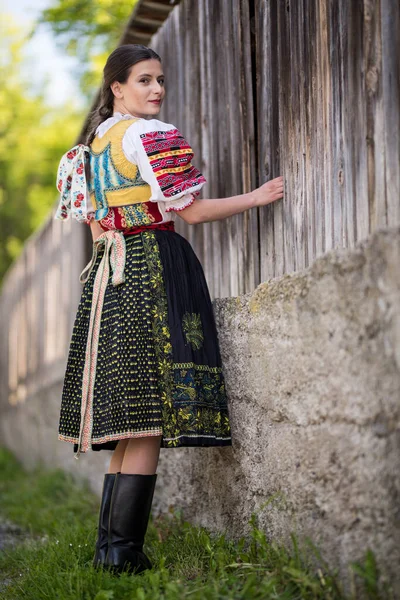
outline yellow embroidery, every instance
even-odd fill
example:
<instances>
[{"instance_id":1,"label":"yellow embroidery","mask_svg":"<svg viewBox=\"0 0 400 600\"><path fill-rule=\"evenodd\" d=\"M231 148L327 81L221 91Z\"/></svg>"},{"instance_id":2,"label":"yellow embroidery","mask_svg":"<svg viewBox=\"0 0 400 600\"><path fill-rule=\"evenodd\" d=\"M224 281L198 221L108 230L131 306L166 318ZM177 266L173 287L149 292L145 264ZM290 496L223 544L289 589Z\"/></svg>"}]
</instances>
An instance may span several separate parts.
<instances>
[{"instance_id":1,"label":"yellow embroidery","mask_svg":"<svg viewBox=\"0 0 400 600\"><path fill-rule=\"evenodd\" d=\"M137 166L130 162L126 157L123 151L122 142L125 132L132 124L138 120L133 118L120 121L114 125L100 138L96 136L91 145L91 149L94 155L100 155L106 148L111 143L111 156L116 167L125 178L134 179L138 170Z\"/></svg>"},{"instance_id":2,"label":"yellow embroidery","mask_svg":"<svg viewBox=\"0 0 400 600\"><path fill-rule=\"evenodd\" d=\"M142 204L149 201L151 194L151 188L142 178L137 166L128 160L123 152L122 141L127 129L139 119L132 118L118 122L114 125L100 138L96 135L90 147L91 157L91 185L90 196L92 204L97 211L96 220L103 218L109 207L118 207ZM136 224L148 224L149 220L147 216L145 222Z\"/></svg>"}]
</instances>

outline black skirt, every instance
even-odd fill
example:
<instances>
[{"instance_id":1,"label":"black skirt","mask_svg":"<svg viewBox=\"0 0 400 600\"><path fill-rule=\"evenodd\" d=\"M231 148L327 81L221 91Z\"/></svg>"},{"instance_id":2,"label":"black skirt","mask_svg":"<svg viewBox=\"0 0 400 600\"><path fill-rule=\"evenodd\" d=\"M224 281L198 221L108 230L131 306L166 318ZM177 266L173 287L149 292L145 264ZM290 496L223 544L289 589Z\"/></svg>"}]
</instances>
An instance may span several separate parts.
<instances>
[{"instance_id":1,"label":"black skirt","mask_svg":"<svg viewBox=\"0 0 400 600\"><path fill-rule=\"evenodd\" d=\"M188 241L173 230L150 229L129 235L117 235L120 253L104 256L106 244L95 243L89 274L85 281L73 328L63 386L58 439L74 443L74 453L105 449L113 450L121 439L160 435L162 448L190 446L232 446L230 423L217 335L212 306L202 267ZM117 270L123 271L122 280L115 280ZM103 277L103 297L99 292Z\"/></svg>"}]
</instances>

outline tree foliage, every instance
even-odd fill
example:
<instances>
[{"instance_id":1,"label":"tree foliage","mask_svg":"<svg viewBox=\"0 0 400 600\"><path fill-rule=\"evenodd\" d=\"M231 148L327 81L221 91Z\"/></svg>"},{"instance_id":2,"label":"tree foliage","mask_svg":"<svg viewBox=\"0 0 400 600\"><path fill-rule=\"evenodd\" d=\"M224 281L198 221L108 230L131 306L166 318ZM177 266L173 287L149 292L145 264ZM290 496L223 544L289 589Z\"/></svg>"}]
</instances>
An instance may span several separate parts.
<instances>
[{"instance_id":1,"label":"tree foliage","mask_svg":"<svg viewBox=\"0 0 400 600\"><path fill-rule=\"evenodd\" d=\"M28 39L25 33L15 27L3 14L1 19L0 32L0 281L13 260L18 257L25 241L47 216L56 199L55 179L60 156L75 142L85 116L70 103L55 109L47 105L43 95L31 93L29 82L23 79L21 68L23 62L22 51ZM80 79L81 87L88 99L92 100L93 94L100 84L102 71L107 55L116 47L137 0L55 0L53 6L43 10L29 36L33 36L38 26L50 26L60 46L77 59L77 75Z\"/></svg>"},{"instance_id":2,"label":"tree foliage","mask_svg":"<svg viewBox=\"0 0 400 600\"><path fill-rule=\"evenodd\" d=\"M117 46L123 30L129 19L137 0L57 0L54 5L42 11L39 22L50 26L57 39L60 46L66 50L69 54L78 58L80 80L82 91L88 95L93 92L93 88L99 85L101 78L101 74L107 55Z\"/></svg>"},{"instance_id":3,"label":"tree foliage","mask_svg":"<svg viewBox=\"0 0 400 600\"><path fill-rule=\"evenodd\" d=\"M53 109L47 106L42 95L32 95L29 90L29 83L23 80L21 75L22 51L27 37L11 23L2 17L0 31L0 225L0 280L13 260L19 255L25 241L36 228L44 221L55 201L57 194L55 184L58 162L68 146L73 145L83 121L83 115L71 106L67 105Z\"/></svg>"}]
</instances>

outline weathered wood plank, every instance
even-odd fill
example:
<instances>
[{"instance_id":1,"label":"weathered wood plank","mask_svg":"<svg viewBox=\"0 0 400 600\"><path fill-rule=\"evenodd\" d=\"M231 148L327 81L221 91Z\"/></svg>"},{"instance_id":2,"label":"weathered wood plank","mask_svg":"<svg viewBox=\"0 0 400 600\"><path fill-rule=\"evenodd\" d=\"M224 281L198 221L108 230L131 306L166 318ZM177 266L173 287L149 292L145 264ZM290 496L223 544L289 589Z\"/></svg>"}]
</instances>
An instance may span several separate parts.
<instances>
[{"instance_id":1,"label":"weathered wood plank","mask_svg":"<svg viewBox=\"0 0 400 600\"><path fill-rule=\"evenodd\" d=\"M393 225L400 222L400 114L400 5L398 0L381 0L382 54L382 76L381 80L383 91L383 111L385 126L386 172L387 208L387 225Z\"/></svg>"},{"instance_id":2,"label":"weathered wood plank","mask_svg":"<svg viewBox=\"0 0 400 600\"><path fill-rule=\"evenodd\" d=\"M399 61L399 6L394 0L364 0L359 3L295 0L231 0L185 0L172 13L154 39L162 50L169 81L166 117L182 128L196 150L198 163L208 180L202 195L216 198L244 192L282 173L285 181L285 198L277 203L214 223L191 227L178 220L177 229L189 239L203 264L212 295L234 295L253 290L259 281L306 267L318 256L334 247L350 247L378 227L400 222Z\"/></svg>"},{"instance_id":3,"label":"weathered wood plank","mask_svg":"<svg viewBox=\"0 0 400 600\"><path fill-rule=\"evenodd\" d=\"M250 15L248 0L241 0L240 7L240 46L244 51L239 54L240 64L240 73L241 95L240 101L241 117L241 137L243 141L242 148L243 157L242 162L242 183L241 192L248 192L256 187L256 158L255 121L254 105L255 91L253 83L253 72L252 53L256 50L253 48L251 35L255 24L254 16ZM259 239L257 210L252 210L244 213L242 219L242 232L244 243L244 265L241 286L243 294L249 289L253 289L260 283L259 268Z\"/></svg>"},{"instance_id":4,"label":"weathered wood plank","mask_svg":"<svg viewBox=\"0 0 400 600\"><path fill-rule=\"evenodd\" d=\"M258 125L258 179L256 183L260 185L266 181L279 175L279 154L280 150L279 125L279 113L280 105L278 93L279 80L278 71L277 42L277 5L276 1L266 3L262 0L258 0L255 4L255 34L256 56L257 106L256 120ZM269 205L259 209L260 270L260 281L265 281L275 276L276 271L275 258L275 246L274 213L278 210L276 206Z\"/></svg>"}]
</instances>

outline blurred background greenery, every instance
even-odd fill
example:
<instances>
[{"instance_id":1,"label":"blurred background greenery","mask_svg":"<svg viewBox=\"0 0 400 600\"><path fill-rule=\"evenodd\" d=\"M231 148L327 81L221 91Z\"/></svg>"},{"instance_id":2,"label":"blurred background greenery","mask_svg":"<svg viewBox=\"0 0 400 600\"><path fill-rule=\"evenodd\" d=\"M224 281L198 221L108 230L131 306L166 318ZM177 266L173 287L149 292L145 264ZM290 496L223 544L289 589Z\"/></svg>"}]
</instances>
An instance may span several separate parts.
<instances>
[{"instance_id":1,"label":"blurred background greenery","mask_svg":"<svg viewBox=\"0 0 400 600\"><path fill-rule=\"evenodd\" d=\"M26 240L43 222L57 199L55 183L58 163L63 153L74 144L101 81L102 70L107 56L116 46L135 4L135 0L33 0L15 0L1 8L0 29L0 286L7 268L20 253Z\"/></svg>"}]
</instances>

